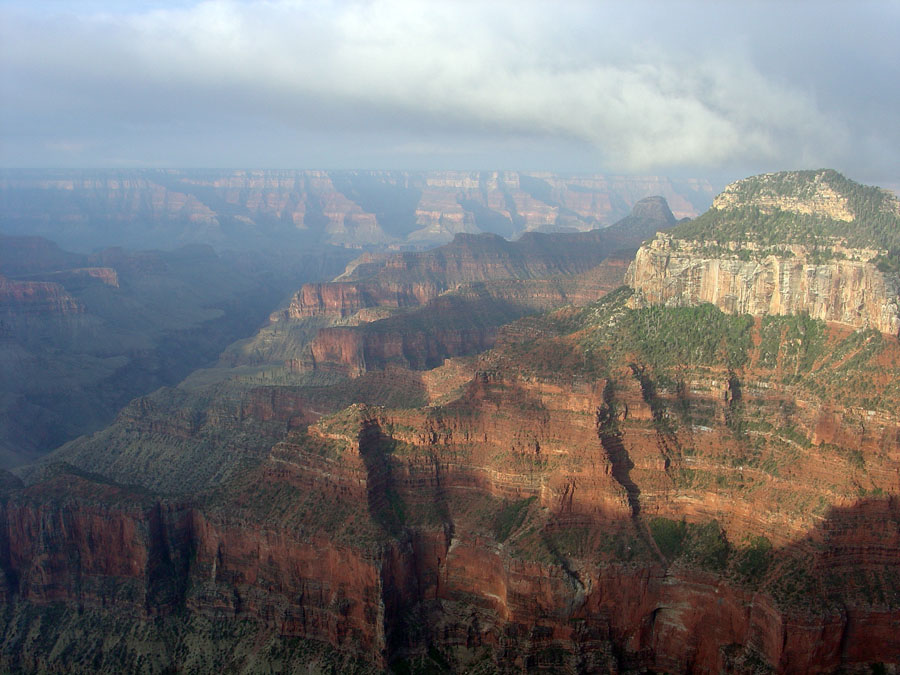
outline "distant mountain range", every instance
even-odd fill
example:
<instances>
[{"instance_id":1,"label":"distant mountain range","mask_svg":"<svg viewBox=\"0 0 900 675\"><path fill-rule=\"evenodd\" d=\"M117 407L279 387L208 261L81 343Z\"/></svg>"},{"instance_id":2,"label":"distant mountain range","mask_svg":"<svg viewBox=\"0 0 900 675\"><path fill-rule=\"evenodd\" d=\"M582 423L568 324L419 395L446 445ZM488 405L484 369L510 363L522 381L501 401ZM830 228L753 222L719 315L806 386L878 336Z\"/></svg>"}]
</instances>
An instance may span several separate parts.
<instances>
[{"instance_id":1,"label":"distant mountain range","mask_svg":"<svg viewBox=\"0 0 900 675\"><path fill-rule=\"evenodd\" d=\"M638 177L503 171L454 171L408 172L397 171L151 170L7 170L0 172L0 233L44 236L73 251L112 246L170 249L190 243L208 243L219 250L257 248L282 250L316 244L331 244L354 248L425 248L450 241L458 233L495 233L512 240L527 232L573 232L605 227L625 217L639 199L656 194L665 198L677 218L693 217L707 208L715 191L706 180L677 180L654 176Z\"/></svg>"}]
</instances>

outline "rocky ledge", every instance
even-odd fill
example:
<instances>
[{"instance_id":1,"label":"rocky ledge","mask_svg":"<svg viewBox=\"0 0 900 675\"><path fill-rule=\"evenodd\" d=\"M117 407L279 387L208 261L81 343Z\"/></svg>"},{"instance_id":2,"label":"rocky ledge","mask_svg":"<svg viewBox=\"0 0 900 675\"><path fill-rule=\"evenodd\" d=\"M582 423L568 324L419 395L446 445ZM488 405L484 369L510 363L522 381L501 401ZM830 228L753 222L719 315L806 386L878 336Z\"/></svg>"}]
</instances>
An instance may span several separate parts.
<instances>
[{"instance_id":1,"label":"rocky ledge","mask_svg":"<svg viewBox=\"0 0 900 675\"><path fill-rule=\"evenodd\" d=\"M845 324L857 329L873 328L891 335L900 334L900 277L881 272L873 262L872 250L846 249L845 258L817 262L812 251L801 245L786 247L778 255L764 252L750 260L746 248L712 247L700 242L676 239L662 232L657 237L639 250L626 275L626 283L637 291L635 304L662 304L675 307L710 303L729 313L755 315L789 315L807 312L812 318Z\"/></svg>"}]
</instances>

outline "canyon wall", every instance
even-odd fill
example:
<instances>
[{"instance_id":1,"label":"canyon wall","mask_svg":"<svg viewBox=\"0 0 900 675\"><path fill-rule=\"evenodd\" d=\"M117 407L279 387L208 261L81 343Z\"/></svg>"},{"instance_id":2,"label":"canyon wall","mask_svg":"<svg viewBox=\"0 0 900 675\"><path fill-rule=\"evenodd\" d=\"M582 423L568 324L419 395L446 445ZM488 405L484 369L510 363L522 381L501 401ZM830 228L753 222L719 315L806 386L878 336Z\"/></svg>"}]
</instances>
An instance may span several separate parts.
<instances>
[{"instance_id":1,"label":"canyon wall","mask_svg":"<svg viewBox=\"0 0 900 675\"><path fill-rule=\"evenodd\" d=\"M210 246L193 245L172 251L127 251L116 247L89 254L69 253L41 237L0 237L0 466L11 467L31 461L74 437L103 428L134 397L180 380L196 367L210 363L231 342L252 333L280 299L306 280L332 277L345 266L351 254L343 250L312 251L284 256L243 252L239 255L216 254Z\"/></svg>"},{"instance_id":2,"label":"canyon wall","mask_svg":"<svg viewBox=\"0 0 900 675\"><path fill-rule=\"evenodd\" d=\"M893 335L900 333L900 278L882 272L870 261L871 253L863 250L858 257L850 250L850 258L815 262L810 251L801 246L794 246L789 257L769 254L754 260L742 259L728 251L712 255L704 244L660 235L639 250L626 275L625 283L637 291L636 302L682 306L708 302L729 313L790 315L805 312L814 318L841 323L857 329L871 328Z\"/></svg>"},{"instance_id":3,"label":"canyon wall","mask_svg":"<svg viewBox=\"0 0 900 675\"><path fill-rule=\"evenodd\" d=\"M865 479L849 458L825 445L781 464L782 476L764 461L739 467L731 461L740 446L726 425L735 386L725 370L687 374L680 390L654 389L629 371L618 372L613 396L604 380L562 385L553 378L481 370L455 403L430 410L390 410L355 405L308 428L295 426L259 466L208 496L163 499L56 468L28 487L7 481L0 513L0 563L7 606L57 607L56 612L115 612L121 622L175 621L180 612L217 621L241 621L260 644L273 635L309 639L361 659L375 670L438 657L458 670L489 662L498 672L659 670L674 672L832 672L900 661L895 637L900 621L891 575L900 563L900 509L893 498L851 498L860 479L894 492L900 451L895 417L872 420L854 445L866 459ZM689 522L722 527L713 542L728 542L728 561L665 552L647 524L655 518L686 518ZM762 372L742 379L742 405L768 420L797 396L791 385L774 386ZM855 436L856 422L803 404L792 409L789 421L803 436L828 427L829 440ZM244 414L284 422L303 411L303 401L259 390L246 400ZM773 538L761 568L746 572L746 542L763 534ZM662 407L678 415L706 417L711 427L652 425ZM823 480L837 481L829 498L845 505L811 510L805 505ZM59 636L56 650L65 663L66 636ZM615 431L606 432L610 410L617 421ZM138 648L123 641L119 653Z\"/></svg>"},{"instance_id":4,"label":"canyon wall","mask_svg":"<svg viewBox=\"0 0 900 675\"><path fill-rule=\"evenodd\" d=\"M529 233L513 243L493 234L458 234L450 244L427 251L380 255L364 254L333 282L306 284L295 293L287 307L271 314L269 327L250 344L226 356L230 363L282 360L297 368L355 375L393 363L418 370L436 367L446 358L473 354L491 347L498 327L523 315L568 304L586 304L619 286L631 251L647 237L676 223L663 197L640 199L629 216L607 229L578 233L557 234Z\"/></svg>"},{"instance_id":5,"label":"canyon wall","mask_svg":"<svg viewBox=\"0 0 900 675\"><path fill-rule=\"evenodd\" d=\"M606 230L565 235L525 234L519 258L500 237L463 234L449 247L425 254L365 255L332 284L307 285L243 350L258 351L260 364L197 373L182 384L135 400L104 430L68 443L44 462L19 472L25 483L0 473L0 666L9 670L51 667L79 672L202 670L368 672L536 672L856 673L895 672L900 666L900 436L896 286L891 275L894 203L876 190L850 184L832 171L775 174L735 184L710 212L641 247L627 274L633 288L601 286L623 272L621 260L605 269L586 247ZM497 183L486 204L550 223L554 182L521 175L446 174L430 187L469 191ZM404 203L407 233L426 223L410 211L420 187L392 173L391 188ZM370 201L373 175L329 176L342 195ZM641 204L660 219L672 225L673 215L659 201ZM553 268L560 277L535 278ZM462 214L452 227L469 227Z\"/></svg>"},{"instance_id":6,"label":"canyon wall","mask_svg":"<svg viewBox=\"0 0 900 675\"><path fill-rule=\"evenodd\" d=\"M183 402L164 409L134 405L116 432L81 441L79 453L59 453L57 459L154 489L185 494L180 500L154 498L135 511L116 486L54 489L54 475L8 492L10 523L39 521L52 530L60 516L19 513L24 498L53 512L57 495L75 495L66 503L119 504L151 523L161 508L167 541L192 551L189 562L169 548L169 583L131 592L139 599L173 592L190 614L244 621L262 636L286 635L315 641L381 668L409 661L434 666L430 653L460 669L488 661L501 672L666 670L673 672L803 672L864 671L872 665L898 663L900 520L897 501L900 436L891 378L883 366L900 358L896 340L788 316L766 325L702 308L679 322L683 309L664 310L673 340L662 352L645 350L639 317L653 312L626 309L621 290L605 303L525 319L500 331L496 348L465 367L451 362L418 377L433 406L398 409L353 405L322 416L323 388L255 387L225 406L178 392L158 400ZM104 540L73 521L62 534L32 530L16 541L7 579L74 578L65 563L39 551L45 542ZM733 335L710 319L747 330L746 358L729 363L716 343L700 361L680 357L680 331ZM209 464L212 490L196 497L196 484L182 475L193 462ZM589 337L608 330L623 354L607 362ZM262 439L255 462L221 442L229 438ZM44 595L16 582L13 602L48 602ZM684 348L695 354L697 340L687 336ZM216 478L214 468L243 467ZM110 561L110 575L130 578ZM162 555L137 552L139 563ZM131 606L119 598L102 606ZM87 609L102 603L85 595Z\"/></svg>"},{"instance_id":7,"label":"canyon wall","mask_svg":"<svg viewBox=\"0 0 900 675\"><path fill-rule=\"evenodd\" d=\"M84 313L84 306L69 294L61 284L52 282L24 281L10 280L0 275L0 316L7 318L32 316L39 317L56 317Z\"/></svg>"},{"instance_id":8,"label":"canyon wall","mask_svg":"<svg viewBox=\"0 0 900 675\"><path fill-rule=\"evenodd\" d=\"M636 290L634 305L655 304L682 306L710 303L727 312L754 316L804 314L825 321L841 323L856 329L873 329L896 336L900 329L900 201L887 190L855 183L830 169L762 174L736 181L715 198L710 209L693 221L682 223L641 247L627 273L626 283Z\"/></svg>"}]
</instances>

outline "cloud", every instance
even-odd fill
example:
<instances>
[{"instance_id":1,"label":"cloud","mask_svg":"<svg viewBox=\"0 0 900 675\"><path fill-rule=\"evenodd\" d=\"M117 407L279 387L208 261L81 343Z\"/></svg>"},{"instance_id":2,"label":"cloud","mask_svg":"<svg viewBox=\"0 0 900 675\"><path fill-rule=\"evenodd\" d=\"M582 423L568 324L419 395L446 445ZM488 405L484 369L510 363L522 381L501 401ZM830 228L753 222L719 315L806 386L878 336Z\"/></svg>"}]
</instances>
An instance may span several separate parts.
<instances>
[{"instance_id":1,"label":"cloud","mask_svg":"<svg viewBox=\"0 0 900 675\"><path fill-rule=\"evenodd\" d=\"M849 155L855 134L846 117L830 112L806 81L761 67L750 41L727 34L690 42L670 20L667 34L658 25L673 14L666 4L647 3L630 15L617 3L439 3L386 0L351 2L273 1L246 3L212 0L197 4L131 11L39 14L23 9L4 10L2 84L23 119L30 116L40 124L76 125L65 133L80 136L84 127L115 129L122 135L164 128L189 133L207 120L240 136L242 125L267 124L340 140L345 133L395 136L403 143L427 147L436 135L475 139L558 139L566 148L573 143L589 147L602 165L614 170L641 171L674 166L717 167L739 164L800 166L831 164ZM731 17L720 13L709 18L721 29ZM695 26L682 33L701 34Z\"/></svg>"},{"instance_id":2,"label":"cloud","mask_svg":"<svg viewBox=\"0 0 900 675\"><path fill-rule=\"evenodd\" d=\"M45 146L50 150L68 154L80 154L90 147L90 143L84 141L73 139L57 139L55 140L49 140L45 142Z\"/></svg>"}]
</instances>

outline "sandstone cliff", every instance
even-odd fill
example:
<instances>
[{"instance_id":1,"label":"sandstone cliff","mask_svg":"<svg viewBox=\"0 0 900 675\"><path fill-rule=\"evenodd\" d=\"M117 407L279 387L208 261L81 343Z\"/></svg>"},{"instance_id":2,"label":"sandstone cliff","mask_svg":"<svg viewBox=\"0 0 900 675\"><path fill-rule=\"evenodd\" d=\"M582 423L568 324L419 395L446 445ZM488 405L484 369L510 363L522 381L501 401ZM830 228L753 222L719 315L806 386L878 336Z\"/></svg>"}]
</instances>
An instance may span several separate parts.
<instances>
[{"instance_id":1,"label":"sandstone cliff","mask_svg":"<svg viewBox=\"0 0 900 675\"><path fill-rule=\"evenodd\" d=\"M591 303L525 316L504 326L503 301L555 303L571 280L497 279L467 284L415 308L363 307L366 279L347 279L339 293L320 287L303 298L306 306L346 313L310 343L332 368L378 365L355 378L268 366L198 374L180 386L135 400L108 429L70 443L42 465L23 472L25 484L0 474L1 668L93 672L190 670L324 672L620 672L775 673L890 672L900 667L900 430L899 343L893 335L761 305L757 317L739 310L771 295L796 312L785 278L828 307L846 306L842 285L860 269L856 293L869 293L867 265L891 269L890 201L872 210L867 232L838 239L831 199L831 216L759 204L724 209L677 227L667 239L656 286L682 253L704 262L698 280L681 288L685 303L634 302L639 293L622 287ZM812 172L774 183L773 193L820 193L826 183L859 219L861 198L829 173ZM332 320L322 314L273 322L260 335L277 343ZM764 266L771 255L782 266L769 284L763 271L742 296L742 264ZM791 258L833 268L821 281L792 276ZM731 284L729 312L697 299L716 296L703 279ZM465 358L439 358L440 349L482 349L482 338L494 348ZM368 257L355 269L376 276L386 260ZM395 314L369 322L358 315L374 309ZM698 235L722 225L718 239Z\"/></svg>"},{"instance_id":2,"label":"sandstone cliff","mask_svg":"<svg viewBox=\"0 0 900 675\"><path fill-rule=\"evenodd\" d=\"M900 334L900 276L893 261L896 242L900 241L900 201L883 191L858 185L830 171L771 174L736 182L716 198L710 211L697 220L660 235L639 250L626 276L626 283L637 291L635 302L687 306L703 302L711 303L727 312L757 315L809 313L814 318L842 323L855 328L873 328L892 335Z\"/></svg>"},{"instance_id":3,"label":"sandstone cliff","mask_svg":"<svg viewBox=\"0 0 900 675\"><path fill-rule=\"evenodd\" d=\"M788 315L805 312L817 319L842 323L855 328L873 328L892 335L900 334L900 276L882 273L870 260L835 260L814 263L809 249L795 245L788 256L769 254L758 260L742 260L728 250L712 255L703 244L681 240L665 235L660 235L639 250L626 275L625 283L639 292L638 302L675 306L687 306L708 302L729 313L746 313L758 316L770 314Z\"/></svg>"},{"instance_id":4,"label":"sandstone cliff","mask_svg":"<svg viewBox=\"0 0 900 675\"><path fill-rule=\"evenodd\" d=\"M432 368L446 358L476 353L492 346L497 327L522 315L569 304L584 304L621 285L625 258L647 237L674 224L674 217L662 196L639 200L632 214L607 229L579 233L549 234L530 232L514 243L495 235L458 235L451 243L429 251L384 255L364 254L333 282L304 285L293 297L286 308L270 315L271 325L247 345L232 351L224 358L229 364L286 361L294 368L355 375L393 363L416 369Z\"/></svg>"},{"instance_id":5,"label":"sandstone cliff","mask_svg":"<svg viewBox=\"0 0 900 675\"><path fill-rule=\"evenodd\" d=\"M498 332L498 347L466 365L450 363L417 378L431 406L390 408L345 404L360 395L361 389L277 386L180 391L132 406L116 430L74 444L56 457L117 479L184 496L179 500L128 496L129 491L51 472L28 487L7 489L11 555L5 568L14 606L56 600L91 617L114 606L142 627L145 615L175 622L182 606L198 632L204 616L237 623L256 645L290 636L352 654L374 668L490 666L500 672L650 670L677 672L832 672L900 662L895 636L900 617L897 482L900 453L898 397L890 365L900 359L897 342L874 331L855 333L802 316L751 320L709 307L629 309L624 290L593 304L520 320ZM94 550L101 521L130 541L135 570ZM396 374L377 383L383 401ZM59 558L54 542L78 555ZM235 664L250 657L225 650ZM51 496L69 495L61 508ZM199 483L213 490L195 497Z\"/></svg>"},{"instance_id":6,"label":"sandstone cliff","mask_svg":"<svg viewBox=\"0 0 900 675\"><path fill-rule=\"evenodd\" d=\"M62 316L82 313L85 308L67 292L63 286L57 283L32 281L16 281L10 280L0 275L0 316L8 317L49 316Z\"/></svg>"}]
</instances>

